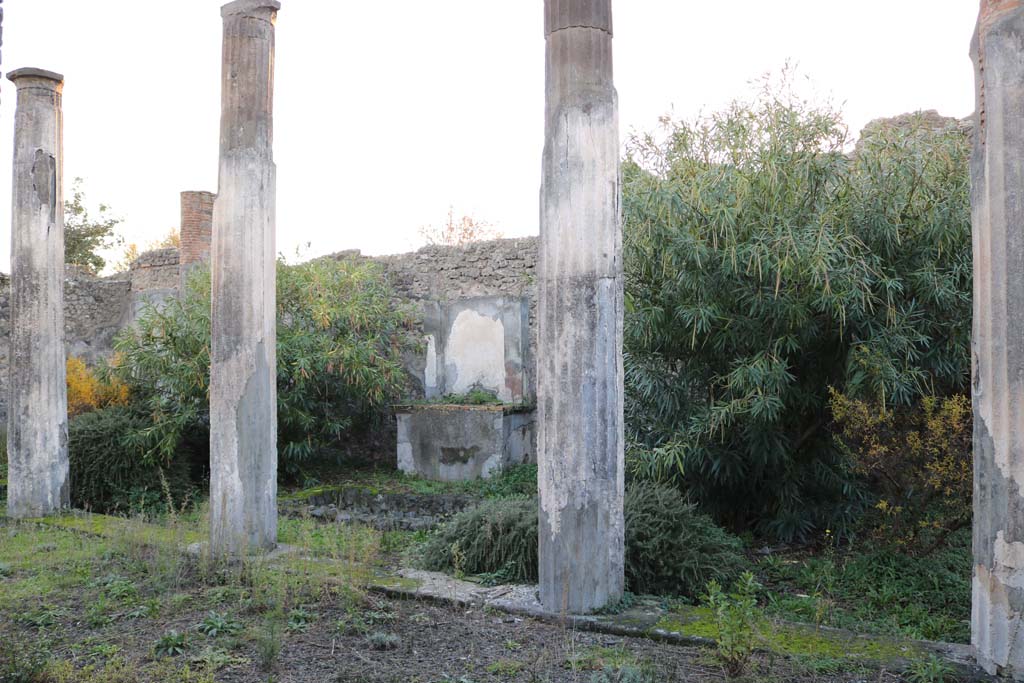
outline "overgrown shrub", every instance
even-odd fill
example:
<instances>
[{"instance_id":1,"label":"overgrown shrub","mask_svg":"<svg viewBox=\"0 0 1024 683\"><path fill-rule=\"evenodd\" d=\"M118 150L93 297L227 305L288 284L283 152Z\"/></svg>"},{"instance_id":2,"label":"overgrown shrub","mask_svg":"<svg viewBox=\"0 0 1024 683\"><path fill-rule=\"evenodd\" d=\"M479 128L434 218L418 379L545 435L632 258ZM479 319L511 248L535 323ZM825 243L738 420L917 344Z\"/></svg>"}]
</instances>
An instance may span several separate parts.
<instances>
[{"instance_id":1,"label":"overgrown shrub","mask_svg":"<svg viewBox=\"0 0 1024 683\"><path fill-rule=\"evenodd\" d=\"M297 265L278 264L278 322L277 357L279 461L284 472L295 475L305 461L346 435L374 424L406 385L401 354L411 346L409 311L395 304L393 294L377 264L354 260L337 261L321 259ZM199 269L190 279L182 296L144 309L136 325L121 333L114 344L119 355L110 372L129 386L132 395L152 420L131 436L152 462L170 462L183 447L194 447L202 461L209 431L210 293L209 271Z\"/></svg>"},{"instance_id":2,"label":"overgrown shrub","mask_svg":"<svg viewBox=\"0 0 1024 683\"><path fill-rule=\"evenodd\" d=\"M506 498L487 500L476 506L457 514L439 528L421 548L418 560L423 568L436 571L446 571L458 574L500 574L500 580L510 582L536 582L538 575L538 506L536 498Z\"/></svg>"},{"instance_id":3,"label":"overgrown shrub","mask_svg":"<svg viewBox=\"0 0 1024 683\"><path fill-rule=\"evenodd\" d=\"M627 588L634 593L661 593L697 597L712 578L731 582L745 567L741 543L685 502L677 490L662 487L630 486L625 497L626 573ZM537 580L538 509L536 498L493 499L456 515L436 532L420 549L419 563L424 569L470 574L484 574L499 582L532 582Z\"/></svg>"},{"instance_id":4,"label":"overgrown shrub","mask_svg":"<svg viewBox=\"0 0 1024 683\"><path fill-rule=\"evenodd\" d=\"M88 412L112 406L125 406L128 401L128 387L122 382L116 379L104 378L88 368L84 361L76 357L69 357L66 362L66 377L68 414L69 418Z\"/></svg>"},{"instance_id":5,"label":"overgrown shrub","mask_svg":"<svg viewBox=\"0 0 1024 683\"><path fill-rule=\"evenodd\" d=\"M187 461L180 459L173 459L161 466L144 457L145 453L129 438L131 434L147 428L149 421L126 407L109 407L80 415L69 422L70 487L73 505L77 508L103 512L123 512L140 508L164 507L168 504L167 495L168 491L175 505L181 504L191 487Z\"/></svg>"},{"instance_id":6,"label":"overgrown shrub","mask_svg":"<svg viewBox=\"0 0 1024 683\"><path fill-rule=\"evenodd\" d=\"M711 579L728 586L746 566L741 541L716 525L710 517L699 513L687 503L676 488L640 484L628 487L625 500L626 572L627 585L632 592L639 594L676 594L695 598Z\"/></svg>"},{"instance_id":7,"label":"overgrown shrub","mask_svg":"<svg viewBox=\"0 0 1024 683\"><path fill-rule=\"evenodd\" d=\"M833 391L831 405L838 431L837 439L855 464L857 470L870 479L879 498L866 523L876 540L891 543L913 554L927 554L943 543L951 533L970 525L972 518L973 475L972 462L972 405L967 395L957 395L945 398L926 397L910 408L887 409L879 403L855 399Z\"/></svg>"},{"instance_id":8,"label":"overgrown shrub","mask_svg":"<svg viewBox=\"0 0 1024 683\"><path fill-rule=\"evenodd\" d=\"M905 125L877 127L850 155L850 140L838 112L808 104L783 89L768 88L761 98L691 123L666 119L661 134L635 137L629 144L624 176L626 304L625 351L628 433L635 445L630 464L634 474L649 479L675 482L721 522L787 539L813 537L815 529L848 530L862 509L855 477L831 441L828 387L833 386L854 397L876 399L887 405L910 405L924 395L964 391L969 378L968 346L971 314L971 244L967 136L955 125L912 117Z\"/></svg>"}]
</instances>

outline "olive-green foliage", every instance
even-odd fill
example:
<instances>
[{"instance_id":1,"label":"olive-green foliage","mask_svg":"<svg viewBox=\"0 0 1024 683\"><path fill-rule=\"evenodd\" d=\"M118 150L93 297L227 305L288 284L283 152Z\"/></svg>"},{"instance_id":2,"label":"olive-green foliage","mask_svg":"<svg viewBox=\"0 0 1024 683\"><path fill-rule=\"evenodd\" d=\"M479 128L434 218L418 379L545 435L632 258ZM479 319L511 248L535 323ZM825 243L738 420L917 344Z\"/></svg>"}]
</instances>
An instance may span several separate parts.
<instances>
[{"instance_id":1,"label":"olive-green foliage","mask_svg":"<svg viewBox=\"0 0 1024 683\"><path fill-rule=\"evenodd\" d=\"M149 425L147 419L127 408L109 407L75 417L69 423L69 435L70 487L73 506L98 512L128 511L133 508L161 507L167 503L163 481L167 483L168 489L175 504L181 504L191 487L187 462L180 459L169 462L163 468L144 457L144 452L126 436Z\"/></svg>"},{"instance_id":2,"label":"olive-green foliage","mask_svg":"<svg viewBox=\"0 0 1024 683\"><path fill-rule=\"evenodd\" d=\"M406 382L401 355L411 344L409 311L395 304L393 294L378 266L364 261L319 259L298 265L277 264L278 337L277 342L278 424L280 463L286 473L296 474L301 464L353 431L370 426L381 417L384 408L399 395ZM110 371L131 387L131 395L151 417L151 424L132 435L152 460L169 461L185 446L200 452L208 440L209 418L210 272L200 269L191 277L183 296L145 309L135 325L121 333L115 343L117 359Z\"/></svg>"},{"instance_id":3,"label":"olive-green foliage","mask_svg":"<svg viewBox=\"0 0 1024 683\"><path fill-rule=\"evenodd\" d=\"M838 444L850 458L856 470L869 480L879 500L864 518L861 526L871 534L874 541L911 554L926 555L944 545L952 534L971 525L972 518L973 470L972 451L972 399L962 394L942 398L926 397L910 407L886 408L870 401L855 400L834 391L831 403Z\"/></svg>"},{"instance_id":4,"label":"olive-green foliage","mask_svg":"<svg viewBox=\"0 0 1024 683\"><path fill-rule=\"evenodd\" d=\"M538 530L538 511L536 498L508 498L487 500L458 514L436 531L420 550L419 562L424 569L471 574L487 574L500 573L502 580L510 582L532 582L537 580L538 564L537 548Z\"/></svg>"},{"instance_id":5,"label":"olive-green foliage","mask_svg":"<svg viewBox=\"0 0 1024 683\"><path fill-rule=\"evenodd\" d=\"M745 572L736 582L731 593L726 593L718 581L709 581L704 601L711 610L714 622L716 647L715 655L722 665L728 678L735 678L745 673L757 645L757 627L761 617L757 607L757 594L761 587L750 572Z\"/></svg>"},{"instance_id":6,"label":"olive-green foliage","mask_svg":"<svg viewBox=\"0 0 1024 683\"><path fill-rule=\"evenodd\" d=\"M72 185L72 198L64 203L65 231L64 229L65 259L66 264L76 265L95 275L105 267L106 262L99 252L119 244L124 240L115 233L117 226L121 223L121 219L110 216L109 207L103 204L99 205L97 215L91 215L88 211L81 178L75 178Z\"/></svg>"},{"instance_id":7,"label":"olive-green foliage","mask_svg":"<svg viewBox=\"0 0 1024 683\"><path fill-rule=\"evenodd\" d=\"M695 599L711 579L728 586L747 566L741 541L716 525L709 516L696 512L694 506L687 504L677 489L663 486L633 485L627 489L625 504L625 555L627 584L632 592L639 594L676 594Z\"/></svg>"},{"instance_id":8,"label":"olive-green foliage","mask_svg":"<svg viewBox=\"0 0 1024 683\"><path fill-rule=\"evenodd\" d=\"M654 592L696 597L712 579L730 580L739 574L745 566L740 542L718 527L707 516L696 513L693 506L685 503L677 491L663 487L632 487L627 492L625 500L627 588L634 592ZM427 541L420 550L419 563L426 569L471 574L490 574L496 580L512 582L531 582L537 579L537 547L538 511L536 498L492 499L456 515Z\"/></svg>"},{"instance_id":9,"label":"olive-green foliage","mask_svg":"<svg viewBox=\"0 0 1024 683\"><path fill-rule=\"evenodd\" d=\"M945 395L964 388L969 377L968 348L971 313L971 245L968 160L969 142L957 125L936 126L922 119L873 131L853 153L841 116L772 86L754 103L741 103L694 123L666 120L662 133L633 138L624 168L627 417L634 475L680 483L701 507L735 528L752 528L784 538L807 537L817 528L845 529L862 507L854 477L832 443L829 427L829 386L853 397L869 396L887 404L907 405L923 394Z\"/></svg>"}]
</instances>

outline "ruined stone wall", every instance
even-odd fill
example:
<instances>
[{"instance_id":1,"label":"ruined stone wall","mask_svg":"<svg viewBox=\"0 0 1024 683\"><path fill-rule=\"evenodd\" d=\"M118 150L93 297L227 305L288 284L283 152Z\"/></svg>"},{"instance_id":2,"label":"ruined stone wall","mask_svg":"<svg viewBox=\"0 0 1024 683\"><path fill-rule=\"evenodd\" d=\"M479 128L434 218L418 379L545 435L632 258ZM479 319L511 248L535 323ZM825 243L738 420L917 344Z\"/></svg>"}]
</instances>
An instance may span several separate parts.
<instances>
[{"instance_id":1,"label":"ruined stone wall","mask_svg":"<svg viewBox=\"0 0 1024 683\"><path fill-rule=\"evenodd\" d=\"M121 274L106 278L96 278L70 266L66 271L65 288L65 337L67 354L83 358L88 363L92 364L111 354L113 338L126 322L132 299L131 282L128 274ZM5 421L7 412L10 332L10 280L8 275L0 275L0 417Z\"/></svg>"},{"instance_id":2,"label":"ruined stone wall","mask_svg":"<svg viewBox=\"0 0 1024 683\"><path fill-rule=\"evenodd\" d=\"M535 299L535 270L537 255L537 237L526 237L472 243L461 246L430 245L412 253L374 257L369 258L383 265L391 282L401 296L414 300L427 299L446 301L479 296L528 296L532 303ZM340 258L353 252L342 252Z\"/></svg>"},{"instance_id":3,"label":"ruined stone wall","mask_svg":"<svg viewBox=\"0 0 1024 683\"><path fill-rule=\"evenodd\" d=\"M179 250L172 247L145 252L131 264L130 273L130 279L133 291L141 291L159 289L177 289L179 285Z\"/></svg>"},{"instance_id":4,"label":"ruined stone wall","mask_svg":"<svg viewBox=\"0 0 1024 683\"><path fill-rule=\"evenodd\" d=\"M525 369L527 386L535 388L537 332L536 266L537 262L538 237L526 237L472 243L460 246L430 245L415 252L367 258L383 266L387 277L399 296L417 304L425 319L431 319L434 302L443 304L463 299L486 297L523 298L528 301L528 359ZM359 257L358 251L337 253L334 258Z\"/></svg>"},{"instance_id":5,"label":"ruined stone wall","mask_svg":"<svg viewBox=\"0 0 1024 683\"><path fill-rule=\"evenodd\" d=\"M389 280L402 298L421 304L487 296L522 297L529 301L530 357L535 359L536 332L535 328L536 292L534 277L537 251L537 237L474 243L460 247L429 246L412 253L367 258L382 265ZM144 253L132 265L129 272L99 279L71 266L67 269L65 285L65 324L67 353L93 364L110 356L115 334L134 320L147 302L156 302L177 294L180 285L179 249L167 248ZM0 419L6 419L10 330L9 315L10 282L8 275L0 274ZM362 257L356 252L341 252L332 258ZM534 374L532 363L528 371L531 387Z\"/></svg>"}]
</instances>

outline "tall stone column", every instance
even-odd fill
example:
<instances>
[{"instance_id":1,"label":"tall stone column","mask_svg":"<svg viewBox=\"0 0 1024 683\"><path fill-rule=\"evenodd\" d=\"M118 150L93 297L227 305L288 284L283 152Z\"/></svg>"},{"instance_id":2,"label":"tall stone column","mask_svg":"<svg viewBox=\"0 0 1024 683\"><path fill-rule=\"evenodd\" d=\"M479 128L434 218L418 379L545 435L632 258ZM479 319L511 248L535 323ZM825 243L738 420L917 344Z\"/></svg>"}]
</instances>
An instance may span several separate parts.
<instances>
[{"instance_id":1,"label":"tall stone column","mask_svg":"<svg viewBox=\"0 0 1024 683\"><path fill-rule=\"evenodd\" d=\"M978 103L971 173L974 264L973 379L974 430L974 562L972 600L972 640L979 664L991 673L1024 680L1024 48L1024 11L1019 0L983 0L972 52L976 69Z\"/></svg>"},{"instance_id":2,"label":"tall stone column","mask_svg":"<svg viewBox=\"0 0 1024 683\"><path fill-rule=\"evenodd\" d=\"M8 514L15 518L43 517L69 505L69 478L64 333L64 231L62 142L62 75L40 69L26 68L9 73L8 77L17 87L15 125L12 210L9 397L8 410Z\"/></svg>"},{"instance_id":3,"label":"tall stone column","mask_svg":"<svg viewBox=\"0 0 1024 683\"><path fill-rule=\"evenodd\" d=\"M621 599L624 583L623 470L624 466L622 333L623 303L617 95L613 85L611 0L545 0L546 62L546 140L543 161L539 262L538 413L540 599L548 609L584 614Z\"/></svg>"},{"instance_id":4,"label":"tall stone column","mask_svg":"<svg viewBox=\"0 0 1024 683\"><path fill-rule=\"evenodd\" d=\"M275 237L276 170L272 153L272 120L275 19L280 3L276 0L238 0L221 7L224 23L219 188L214 206L212 260L211 429L211 549L217 555L234 555L273 548L276 544L277 516L277 461Z\"/></svg>"}]
</instances>

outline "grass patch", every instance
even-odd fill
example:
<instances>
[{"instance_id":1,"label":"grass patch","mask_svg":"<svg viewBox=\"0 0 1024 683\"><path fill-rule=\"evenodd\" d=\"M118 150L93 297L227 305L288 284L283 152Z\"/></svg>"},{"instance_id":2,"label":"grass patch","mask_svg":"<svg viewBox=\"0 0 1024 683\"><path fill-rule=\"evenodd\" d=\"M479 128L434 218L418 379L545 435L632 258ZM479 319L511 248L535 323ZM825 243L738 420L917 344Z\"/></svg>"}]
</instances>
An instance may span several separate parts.
<instances>
[{"instance_id":1,"label":"grass patch","mask_svg":"<svg viewBox=\"0 0 1024 683\"><path fill-rule=\"evenodd\" d=\"M769 557L761 561L758 567L759 578L770 588L764 602L769 613L787 620L906 638L965 643L970 641L971 558L969 529L952 537L949 547L919 558L891 552L866 550L799 558Z\"/></svg>"},{"instance_id":2,"label":"grass patch","mask_svg":"<svg viewBox=\"0 0 1024 683\"><path fill-rule=\"evenodd\" d=\"M323 494L330 494L339 490L352 488L364 490L372 494L465 495L480 498L502 498L520 495L535 495L537 490L537 465L526 464L510 468L494 479L459 482L440 482L409 475L394 470L370 469L346 470L331 477L331 481L318 486L291 491L281 495L280 500L302 502Z\"/></svg>"},{"instance_id":3,"label":"grass patch","mask_svg":"<svg viewBox=\"0 0 1024 683\"><path fill-rule=\"evenodd\" d=\"M316 619L319 609L356 609L367 601L367 586L379 569L381 534L365 526L318 525L311 521L282 520L281 540L299 549L274 558L256 557L230 564L216 562L206 555L193 556L183 552L187 544L203 538L208 522L201 513L187 516L170 514L160 523L95 515L68 515L29 523L0 519L5 542L0 543L0 631L34 644L32 649L23 646L14 654L0 652L0 682L6 664L24 669L28 658L46 665L35 673L40 681L83 681L87 683L206 683L214 681L214 671L256 664L270 666L271 650L283 647Z\"/></svg>"}]
</instances>

